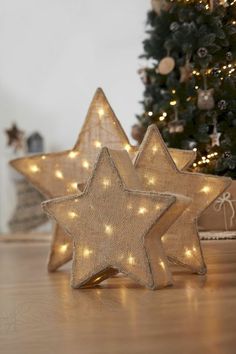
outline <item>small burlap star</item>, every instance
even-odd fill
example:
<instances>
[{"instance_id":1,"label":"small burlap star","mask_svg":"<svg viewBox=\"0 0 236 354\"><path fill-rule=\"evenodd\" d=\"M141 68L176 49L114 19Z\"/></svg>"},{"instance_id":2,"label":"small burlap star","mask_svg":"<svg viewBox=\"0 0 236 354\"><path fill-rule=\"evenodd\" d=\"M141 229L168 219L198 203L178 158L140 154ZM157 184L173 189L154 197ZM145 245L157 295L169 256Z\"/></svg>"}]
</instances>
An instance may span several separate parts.
<instances>
[{"instance_id":1,"label":"small burlap star","mask_svg":"<svg viewBox=\"0 0 236 354\"><path fill-rule=\"evenodd\" d=\"M122 272L140 284L152 289L161 288L171 284L171 274L168 268L167 261L161 242L161 236L184 210L189 203L189 199L179 196L160 194L153 192L140 192L141 183L126 151L109 150L104 147L100 154L91 176L83 192L76 195L53 199L43 203L44 210L73 238L74 246L72 272L72 287L78 288L97 284L118 272Z\"/></svg>"}]
</instances>

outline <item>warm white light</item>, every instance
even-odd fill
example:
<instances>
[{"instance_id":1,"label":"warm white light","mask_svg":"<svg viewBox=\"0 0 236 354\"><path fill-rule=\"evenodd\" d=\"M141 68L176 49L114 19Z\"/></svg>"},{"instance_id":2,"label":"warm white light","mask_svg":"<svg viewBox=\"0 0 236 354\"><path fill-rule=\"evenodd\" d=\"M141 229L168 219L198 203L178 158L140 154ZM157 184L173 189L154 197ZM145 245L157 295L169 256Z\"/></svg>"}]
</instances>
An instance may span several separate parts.
<instances>
[{"instance_id":1,"label":"warm white light","mask_svg":"<svg viewBox=\"0 0 236 354\"><path fill-rule=\"evenodd\" d=\"M130 151L131 147L129 144L125 144L124 148L128 153Z\"/></svg>"},{"instance_id":2,"label":"warm white light","mask_svg":"<svg viewBox=\"0 0 236 354\"><path fill-rule=\"evenodd\" d=\"M74 159L78 154L78 152L74 151L70 151L68 155L70 157L68 158Z\"/></svg>"},{"instance_id":3,"label":"warm white light","mask_svg":"<svg viewBox=\"0 0 236 354\"><path fill-rule=\"evenodd\" d=\"M177 103L177 101L175 100L171 101L170 100L170 105L173 106L175 106Z\"/></svg>"},{"instance_id":4,"label":"warm white light","mask_svg":"<svg viewBox=\"0 0 236 354\"><path fill-rule=\"evenodd\" d=\"M148 210L144 207L140 207L138 211L139 212L137 213L142 215L146 213L147 211Z\"/></svg>"},{"instance_id":5,"label":"warm white light","mask_svg":"<svg viewBox=\"0 0 236 354\"><path fill-rule=\"evenodd\" d=\"M128 258L128 262L130 265L134 265L135 263L135 259L131 254Z\"/></svg>"},{"instance_id":6,"label":"warm white light","mask_svg":"<svg viewBox=\"0 0 236 354\"><path fill-rule=\"evenodd\" d=\"M64 177L62 171L58 170L55 171L55 176L59 179L63 179Z\"/></svg>"},{"instance_id":7,"label":"warm white light","mask_svg":"<svg viewBox=\"0 0 236 354\"><path fill-rule=\"evenodd\" d=\"M95 142L94 140L94 146L97 148L101 148L102 145L101 142L96 140Z\"/></svg>"},{"instance_id":8,"label":"warm white light","mask_svg":"<svg viewBox=\"0 0 236 354\"><path fill-rule=\"evenodd\" d=\"M193 163L193 167L197 167L197 163Z\"/></svg>"},{"instance_id":9,"label":"warm white light","mask_svg":"<svg viewBox=\"0 0 236 354\"><path fill-rule=\"evenodd\" d=\"M89 169L89 162L86 160L84 160L82 164L82 165L85 169Z\"/></svg>"},{"instance_id":10,"label":"warm white light","mask_svg":"<svg viewBox=\"0 0 236 354\"><path fill-rule=\"evenodd\" d=\"M110 225L105 224L105 233L109 235L111 235L113 232L112 226Z\"/></svg>"},{"instance_id":11,"label":"warm white light","mask_svg":"<svg viewBox=\"0 0 236 354\"><path fill-rule=\"evenodd\" d=\"M77 217L77 214L73 211L69 211L68 214L69 218L73 219Z\"/></svg>"},{"instance_id":12,"label":"warm white light","mask_svg":"<svg viewBox=\"0 0 236 354\"><path fill-rule=\"evenodd\" d=\"M185 254L188 258L192 257L192 251L190 249L186 249Z\"/></svg>"},{"instance_id":13,"label":"warm white light","mask_svg":"<svg viewBox=\"0 0 236 354\"><path fill-rule=\"evenodd\" d=\"M162 115L162 116L159 117L159 120L162 121L166 118Z\"/></svg>"},{"instance_id":14,"label":"warm white light","mask_svg":"<svg viewBox=\"0 0 236 354\"><path fill-rule=\"evenodd\" d=\"M31 165L30 167L30 171L34 173L36 173L40 171L39 167L36 165Z\"/></svg>"},{"instance_id":15,"label":"warm white light","mask_svg":"<svg viewBox=\"0 0 236 354\"><path fill-rule=\"evenodd\" d=\"M43 160L47 159L46 158L46 156L44 155L40 158Z\"/></svg>"},{"instance_id":16,"label":"warm white light","mask_svg":"<svg viewBox=\"0 0 236 354\"><path fill-rule=\"evenodd\" d=\"M156 145L155 144L152 148L153 155L154 154L156 153L158 149Z\"/></svg>"},{"instance_id":17,"label":"warm white light","mask_svg":"<svg viewBox=\"0 0 236 354\"><path fill-rule=\"evenodd\" d=\"M163 261L160 261L160 266L164 269L165 269L165 265Z\"/></svg>"},{"instance_id":18,"label":"warm white light","mask_svg":"<svg viewBox=\"0 0 236 354\"><path fill-rule=\"evenodd\" d=\"M201 190L202 192L207 193L210 191L210 187L208 186L204 186Z\"/></svg>"},{"instance_id":19,"label":"warm white light","mask_svg":"<svg viewBox=\"0 0 236 354\"><path fill-rule=\"evenodd\" d=\"M194 150L196 153L197 149L198 148L193 148L193 152Z\"/></svg>"},{"instance_id":20,"label":"warm white light","mask_svg":"<svg viewBox=\"0 0 236 354\"><path fill-rule=\"evenodd\" d=\"M101 108L98 110L98 114L101 119L104 115L104 113L105 113L103 108Z\"/></svg>"},{"instance_id":21,"label":"warm white light","mask_svg":"<svg viewBox=\"0 0 236 354\"><path fill-rule=\"evenodd\" d=\"M76 182L71 182L70 185L71 189L77 191L78 189L78 183Z\"/></svg>"},{"instance_id":22,"label":"warm white light","mask_svg":"<svg viewBox=\"0 0 236 354\"><path fill-rule=\"evenodd\" d=\"M162 117L164 117L168 116L167 115L166 111L165 113L164 111L162 115L164 116Z\"/></svg>"},{"instance_id":23,"label":"warm white light","mask_svg":"<svg viewBox=\"0 0 236 354\"><path fill-rule=\"evenodd\" d=\"M68 248L68 244L64 244L60 246L60 251L61 253L65 253Z\"/></svg>"},{"instance_id":24,"label":"warm white light","mask_svg":"<svg viewBox=\"0 0 236 354\"><path fill-rule=\"evenodd\" d=\"M156 178L152 177L148 179L148 185L155 185L155 179Z\"/></svg>"},{"instance_id":25,"label":"warm white light","mask_svg":"<svg viewBox=\"0 0 236 354\"><path fill-rule=\"evenodd\" d=\"M108 188L111 184L111 181L109 179L105 178L104 178L102 182L102 183L104 187L104 188Z\"/></svg>"},{"instance_id":26,"label":"warm white light","mask_svg":"<svg viewBox=\"0 0 236 354\"><path fill-rule=\"evenodd\" d=\"M153 112L151 111L149 111L148 114L149 116L153 116Z\"/></svg>"},{"instance_id":27,"label":"warm white light","mask_svg":"<svg viewBox=\"0 0 236 354\"><path fill-rule=\"evenodd\" d=\"M83 252L83 254L84 258L88 258L93 252L93 251L86 248L85 248Z\"/></svg>"}]
</instances>

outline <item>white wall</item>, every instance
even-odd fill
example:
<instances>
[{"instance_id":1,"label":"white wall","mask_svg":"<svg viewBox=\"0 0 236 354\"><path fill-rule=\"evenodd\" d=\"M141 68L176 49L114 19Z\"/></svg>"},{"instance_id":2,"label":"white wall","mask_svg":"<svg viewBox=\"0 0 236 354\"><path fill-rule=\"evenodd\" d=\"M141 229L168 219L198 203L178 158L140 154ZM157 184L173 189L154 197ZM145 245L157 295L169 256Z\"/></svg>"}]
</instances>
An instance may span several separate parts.
<instances>
[{"instance_id":1,"label":"white wall","mask_svg":"<svg viewBox=\"0 0 236 354\"><path fill-rule=\"evenodd\" d=\"M131 125L135 122L135 113L140 111L139 101L142 96L143 87L137 74L140 61L137 56L142 52L142 41L144 36L146 13L151 4L149 0L17 0L0 0L1 9L0 18L0 159L1 166L0 213L1 220L0 229L6 231L6 222L13 205L13 195L12 186L9 182L9 171L4 170L10 155L5 146L5 140L2 131L14 121L29 134L33 131L37 130L41 132L45 138L47 151L53 151L71 147L75 141L95 89L99 86L103 87L108 98L127 133L129 134Z\"/></svg>"}]
</instances>

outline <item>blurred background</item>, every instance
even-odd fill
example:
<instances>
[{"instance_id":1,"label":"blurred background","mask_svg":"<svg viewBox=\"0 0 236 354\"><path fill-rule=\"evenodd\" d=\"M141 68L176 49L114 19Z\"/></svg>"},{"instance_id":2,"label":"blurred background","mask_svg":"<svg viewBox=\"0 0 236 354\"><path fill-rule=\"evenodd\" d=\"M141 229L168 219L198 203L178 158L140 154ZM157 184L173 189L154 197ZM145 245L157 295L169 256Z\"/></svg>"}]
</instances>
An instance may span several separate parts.
<instances>
[{"instance_id":1,"label":"blurred background","mask_svg":"<svg viewBox=\"0 0 236 354\"><path fill-rule=\"evenodd\" d=\"M0 35L1 50L0 61L0 165L0 233L9 231L8 223L11 218L18 199L30 194L32 198L40 197L31 194L30 187L18 183L18 177L8 166L8 160L22 155L7 146L7 136L5 130L12 128L12 124L16 123L19 130L23 131L27 137L36 132L43 138L45 152L58 151L72 147L76 140L94 92L99 85L103 88L116 114L128 135L130 135L131 125L135 123L135 116L141 109L139 102L144 87L137 73L141 64L138 57L142 51L142 41L145 35L145 17L150 5L150 0L121 0L117 1L105 0L92 1L80 0L2 0L1 4ZM14 231L14 221L10 230Z\"/></svg>"}]
</instances>

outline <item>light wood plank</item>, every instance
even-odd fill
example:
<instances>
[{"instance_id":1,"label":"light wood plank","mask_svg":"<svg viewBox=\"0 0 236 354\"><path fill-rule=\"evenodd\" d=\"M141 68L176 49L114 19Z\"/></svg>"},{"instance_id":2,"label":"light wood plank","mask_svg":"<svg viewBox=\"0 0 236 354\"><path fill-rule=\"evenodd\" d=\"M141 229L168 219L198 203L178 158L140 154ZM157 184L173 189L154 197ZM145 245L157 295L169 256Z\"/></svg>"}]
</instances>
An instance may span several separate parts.
<instances>
[{"instance_id":1,"label":"light wood plank","mask_svg":"<svg viewBox=\"0 0 236 354\"><path fill-rule=\"evenodd\" d=\"M206 241L203 245L209 271L207 276L202 277L190 274L177 268L173 268L175 284L173 287L154 292L138 286L127 278L112 278L95 289L74 290L69 287L69 265L58 273L48 274L45 266L49 244L45 243L0 243L0 352L4 354L101 354L127 354L131 353L156 354L187 354L236 353L236 240L230 241Z\"/></svg>"}]
</instances>

